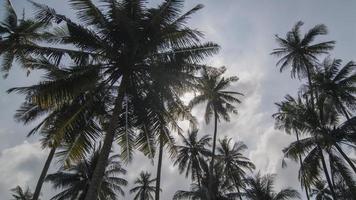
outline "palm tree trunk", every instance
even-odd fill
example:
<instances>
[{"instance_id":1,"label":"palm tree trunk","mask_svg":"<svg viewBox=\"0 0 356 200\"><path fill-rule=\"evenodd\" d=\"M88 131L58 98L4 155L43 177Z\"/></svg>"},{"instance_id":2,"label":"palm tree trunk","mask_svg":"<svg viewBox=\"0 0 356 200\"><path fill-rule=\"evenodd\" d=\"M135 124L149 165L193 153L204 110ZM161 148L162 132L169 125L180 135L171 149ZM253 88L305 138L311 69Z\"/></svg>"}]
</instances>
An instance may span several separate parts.
<instances>
[{"instance_id":1,"label":"palm tree trunk","mask_svg":"<svg viewBox=\"0 0 356 200\"><path fill-rule=\"evenodd\" d=\"M115 101L115 104L109 126L105 136L103 146L101 151L93 174L90 183L88 191L85 197L85 200L97 200L98 192L98 190L100 187L107 163L109 155L110 154L115 135L115 129L117 125L119 122L119 114L122 108L122 104L123 98L122 93L119 91L118 95Z\"/></svg>"},{"instance_id":2,"label":"palm tree trunk","mask_svg":"<svg viewBox=\"0 0 356 200\"><path fill-rule=\"evenodd\" d=\"M356 174L356 168L354 164L350 159L341 148L336 142L334 145L339 152L348 163L351 167Z\"/></svg>"},{"instance_id":3,"label":"palm tree trunk","mask_svg":"<svg viewBox=\"0 0 356 200\"><path fill-rule=\"evenodd\" d=\"M216 146L217 132L217 126L218 118L216 110L214 108L214 129L213 142L212 153L212 157L210 165L210 167L209 172L210 170L209 182L208 187L209 185L209 192L213 192L212 183L213 185L214 172L213 168L214 170L215 153ZM211 193L210 198L213 200L215 200L215 196L212 194Z\"/></svg>"},{"instance_id":4,"label":"palm tree trunk","mask_svg":"<svg viewBox=\"0 0 356 200\"><path fill-rule=\"evenodd\" d=\"M318 145L317 144L320 154L322 163L324 172L325 174L325 176L327 180L328 185L330 189L332 196L334 200L337 200L335 193L334 188L332 183L328 172L327 167L323 153L321 147Z\"/></svg>"},{"instance_id":5,"label":"palm tree trunk","mask_svg":"<svg viewBox=\"0 0 356 200\"><path fill-rule=\"evenodd\" d=\"M161 138L160 141L159 153L158 162L157 170L156 181L155 196L155 200L159 200L160 196L160 189L161 173L162 162L163 152L163 145L164 147L163 141Z\"/></svg>"},{"instance_id":6,"label":"palm tree trunk","mask_svg":"<svg viewBox=\"0 0 356 200\"><path fill-rule=\"evenodd\" d=\"M42 187L43 184L49 168L52 161L53 160L56 149L55 147L52 147L50 152L48 156L44 166L42 170L41 174L37 183L34 194L32 200L38 200Z\"/></svg>"},{"instance_id":7,"label":"palm tree trunk","mask_svg":"<svg viewBox=\"0 0 356 200\"><path fill-rule=\"evenodd\" d=\"M305 183L305 178L303 175L302 179L303 177L304 186L307 199L308 200L310 200L308 189L307 185ZM303 168L302 157L300 153L298 156L299 157L299 161L302 172L304 169L303 170L304 166ZM295 131L296 135L297 143L298 141L298 147L300 144L299 135L297 131Z\"/></svg>"}]
</instances>

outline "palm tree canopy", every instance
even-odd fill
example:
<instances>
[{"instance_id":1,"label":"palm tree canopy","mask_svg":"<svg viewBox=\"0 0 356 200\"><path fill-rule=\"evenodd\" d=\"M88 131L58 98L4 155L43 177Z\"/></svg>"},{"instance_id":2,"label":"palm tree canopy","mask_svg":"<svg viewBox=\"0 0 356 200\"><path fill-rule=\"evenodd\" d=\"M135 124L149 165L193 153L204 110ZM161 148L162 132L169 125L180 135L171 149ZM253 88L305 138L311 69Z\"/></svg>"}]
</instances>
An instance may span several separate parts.
<instances>
[{"instance_id":1,"label":"palm tree canopy","mask_svg":"<svg viewBox=\"0 0 356 200\"><path fill-rule=\"evenodd\" d=\"M226 89L231 86L232 83L237 81L239 79L235 76L229 77L222 77L227 68L223 67L218 69L214 69L206 67L204 67L202 71L202 77L198 81L196 85L196 90L200 93L192 99L190 103L190 107L206 102L205 119L208 124L212 116L214 116L214 112L219 119L230 120L229 113L237 114L237 110L234 104L242 102L236 97L242 95L242 93L231 91L227 91Z\"/></svg>"},{"instance_id":2,"label":"palm tree canopy","mask_svg":"<svg viewBox=\"0 0 356 200\"><path fill-rule=\"evenodd\" d=\"M65 16L58 13L52 8L38 3L32 2L36 10L35 21L47 27L46 38L40 42L33 41L29 44L15 44L16 51L22 52L26 59L32 59L37 62L44 57L57 64L61 63L69 68L76 66L86 70L76 73L75 80L80 80L76 85L81 87L73 94L71 90L74 79L65 79L61 81L52 81L44 82L31 100L40 106L55 107L71 101L84 93L96 93L101 90L109 100L104 102L108 107L108 117L113 112L112 107L123 102L118 99L124 99L128 109L122 109L119 116L128 115L127 120L118 120L120 125L116 130L117 140L122 148L121 156L127 161L132 160L132 151L136 147L150 157L154 156L154 141L156 136L160 134L161 130L155 126L162 117L156 115L152 107L141 107L144 105L151 106L160 101L169 102L165 106L177 105L171 109L178 109L181 114L188 110L179 101L180 94L192 89L192 84L196 78L195 75L201 67L199 63L207 57L217 53L219 46L211 42L201 42L203 34L197 30L189 28L186 24L188 18L204 6L198 5L182 15L183 1L179 0L167 1L162 2L157 8L148 8L144 0L100 1L100 8L91 1L70 0L71 6L78 16L79 22L75 22ZM98 80L95 88L88 86L93 79ZM148 105L146 101L157 93L159 87L159 93ZM167 133L164 140L174 145ZM135 133L132 129L140 130L138 136ZM170 115L165 115L165 120L173 117ZM168 126L175 126L171 122ZM66 76L71 77L71 72ZM26 67L30 66L26 61ZM178 102L174 104L170 102Z\"/></svg>"},{"instance_id":3,"label":"palm tree canopy","mask_svg":"<svg viewBox=\"0 0 356 200\"><path fill-rule=\"evenodd\" d=\"M147 172L143 172L143 170L140 174L140 176L134 181L135 187L134 186L131 190L130 188L130 193L136 193L134 200L153 200L154 198L153 193L154 195L155 190L155 186L154 184L156 180L157 179L151 179L151 174Z\"/></svg>"},{"instance_id":4,"label":"palm tree canopy","mask_svg":"<svg viewBox=\"0 0 356 200\"><path fill-rule=\"evenodd\" d=\"M355 68L356 64L352 61L349 62L342 66L342 60L338 59L332 59L328 57L323 60L323 61L318 68L318 70L312 78L313 84L318 91L319 95L323 95L333 101L336 108L341 112L342 110L341 105L353 110L356 102L355 93L356 95L356 77Z\"/></svg>"},{"instance_id":5,"label":"palm tree canopy","mask_svg":"<svg viewBox=\"0 0 356 200\"><path fill-rule=\"evenodd\" d=\"M245 178L246 172L246 170L252 172L253 169L255 169L255 166L247 157L243 156L242 152L247 149L247 146L242 142L237 142L232 144L234 145L231 145L232 139L226 137L221 140L219 140L220 146L218 146L217 151L217 158L220 162L218 163L222 165L221 167L224 172L228 178L232 180L234 184L243 185L241 181Z\"/></svg>"},{"instance_id":6,"label":"palm tree canopy","mask_svg":"<svg viewBox=\"0 0 356 200\"><path fill-rule=\"evenodd\" d=\"M289 188L281 190L278 193L273 190L274 184L275 175L272 175L268 174L263 176L259 173L254 176L255 177L250 177L246 180L249 187L245 190L245 197L250 200L283 200L296 199L300 199L300 197L299 193L295 190Z\"/></svg>"},{"instance_id":7,"label":"palm tree canopy","mask_svg":"<svg viewBox=\"0 0 356 200\"><path fill-rule=\"evenodd\" d=\"M328 53L329 50L333 49L335 41L331 41L316 43L314 42L318 36L325 35L327 34L327 27L322 24L317 25L310 29L303 37L301 33L300 29L304 22L298 21L294 26L291 31L287 32L285 39L276 35L276 40L280 47L274 49L271 54L280 57L280 59L277 63L278 66L280 66L280 72L284 71L289 65L291 69L291 77L294 78L296 77L301 78L305 77L308 73L307 70L313 70L306 68L316 63L319 55Z\"/></svg>"},{"instance_id":8,"label":"palm tree canopy","mask_svg":"<svg viewBox=\"0 0 356 200\"><path fill-rule=\"evenodd\" d=\"M178 154L174 163L174 165L178 165L179 172L182 173L185 171L187 172L185 174L187 178L190 172L193 180L197 179L198 173L201 173L201 163L204 156L210 156L210 151L206 148L211 145L210 144L211 138L210 136L206 135L200 138L198 138L198 130L188 131L188 137L181 136L183 143L182 145L178 145Z\"/></svg>"},{"instance_id":9,"label":"palm tree canopy","mask_svg":"<svg viewBox=\"0 0 356 200\"><path fill-rule=\"evenodd\" d=\"M0 22L0 56L2 59L1 70L4 74L5 79L6 78L11 68L14 61L20 61L18 62L29 71L26 73L30 73L31 68L24 65L24 61L26 53L17 47L22 46L35 45L35 42L39 42L45 40L46 36L45 29L48 26L44 23L35 21L34 19L19 19L16 13L10 0L5 0L4 3L5 3L6 15L4 20Z\"/></svg>"},{"instance_id":10,"label":"palm tree canopy","mask_svg":"<svg viewBox=\"0 0 356 200\"><path fill-rule=\"evenodd\" d=\"M55 173L47 175L46 180L51 182L55 188L60 188L64 190L52 197L52 200L61 200L77 198L79 199L83 199L89 186L90 180L98 159L99 154L99 150L97 150L88 158L80 161L76 163L72 166L67 169L63 169ZM109 158L108 164L106 167L105 173L98 196L98 200L114 200L118 198L118 194L125 195L122 187L127 185L127 181L119 175L126 174L126 170L122 168L121 164L118 160L119 156L118 155L114 155Z\"/></svg>"}]
</instances>

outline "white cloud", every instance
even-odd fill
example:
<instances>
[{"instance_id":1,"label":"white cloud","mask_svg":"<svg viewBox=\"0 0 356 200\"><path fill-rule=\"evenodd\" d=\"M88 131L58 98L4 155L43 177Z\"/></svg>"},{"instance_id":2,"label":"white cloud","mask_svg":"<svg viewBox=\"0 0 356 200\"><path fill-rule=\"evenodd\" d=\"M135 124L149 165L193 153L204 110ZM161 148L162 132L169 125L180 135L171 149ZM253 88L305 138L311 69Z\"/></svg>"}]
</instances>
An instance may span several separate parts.
<instances>
[{"instance_id":1,"label":"white cloud","mask_svg":"<svg viewBox=\"0 0 356 200\"><path fill-rule=\"evenodd\" d=\"M25 142L16 146L10 148L4 149L0 152L0 199L9 199L10 189L18 185L25 187L30 185L30 188L33 188L35 182L40 172L41 167L46 156L46 151L42 150L39 143L28 143L26 140Z\"/></svg>"}]
</instances>

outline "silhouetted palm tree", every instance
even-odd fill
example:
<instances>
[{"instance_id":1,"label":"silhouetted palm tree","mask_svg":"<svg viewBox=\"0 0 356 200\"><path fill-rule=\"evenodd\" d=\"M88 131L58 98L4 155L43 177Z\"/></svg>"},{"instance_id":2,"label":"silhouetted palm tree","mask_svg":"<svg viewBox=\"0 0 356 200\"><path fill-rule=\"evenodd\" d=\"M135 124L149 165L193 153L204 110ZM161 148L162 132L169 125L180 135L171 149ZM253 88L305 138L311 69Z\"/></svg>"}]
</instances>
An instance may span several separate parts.
<instances>
[{"instance_id":1,"label":"silhouetted palm tree","mask_svg":"<svg viewBox=\"0 0 356 200\"><path fill-rule=\"evenodd\" d=\"M291 67L291 77L293 78L297 77L302 78L306 76L308 79L309 87L313 88L312 87L311 77L315 70L315 65L318 61L318 56L322 54L326 54L333 49L335 42L331 41L317 43L313 43L318 36L325 35L327 34L327 27L322 24L317 25L310 29L303 37L300 32L300 28L303 24L303 22L299 21L294 26L291 31L287 32L286 37L282 38L276 35L276 40L279 45L279 48L275 48L271 54L277 56L281 58L277 63L280 67L280 72L284 71L287 67Z\"/></svg>"},{"instance_id":2,"label":"silhouetted palm tree","mask_svg":"<svg viewBox=\"0 0 356 200\"><path fill-rule=\"evenodd\" d=\"M31 193L29 188L28 188L25 190L24 190L19 186L16 187L12 189L11 188L12 194L13 199L10 200L31 200L33 198L33 194Z\"/></svg>"},{"instance_id":3,"label":"silhouetted palm tree","mask_svg":"<svg viewBox=\"0 0 356 200\"><path fill-rule=\"evenodd\" d=\"M182 173L185 171L185 176L188 177L190 173L192 181L197 180L198 185L200 185L202 176L201 172L203 171L201 166L204 158L210 156L210 151L206 148L210 146L211 136L206 135L198 139L198 130L192 130L194 131L189 131L187 137L181 136L183 143L182 145L178 145L178 154L174 163L174 165L178 165L179 172Z\"/></svg>"},{"instance_id":4,"label":"silhouetted palm tree","mask_svg":"<svg viewBox=\"0 0 356 200\"><path fill-rule=\"evenodd\" d=\"M214 168L215 175L210 175L210 170L207 162L202 162L202 171L203 177L202 175L201 186L196 183L192 183L190 191L185 191L181 190L177 191L174 195L173 200L188 200L193 199L200 200L205 199L228 200L237 199L240 195L234 190L236 189L234 185L223 172L221 165L216 164Z\"/></svg>"},{"instance_id":5,"label":"silhouetted palm tree","mask_svg":"<svg viewBox=\"0 0 356 200\"><path fill-rule=\"evenodd\" d=\"M251 172L255 168L254 164L246 157L241 153L248 148L243 142L237 142L231 145L231 138L224 137L226 138L219 140L220 145L217 149L217 158L219 162L219 165L221 165L221 169L228 180L231 180L233 184L234 184L239 195L241 200L242 200L241 190L240 189L245 187L243 181L246 177L246 170Z\"/></svg>"},{"instance_id":6,"label":"silhouetted palm tree","mask_svg":"<svg viewBox=\"0 0 356 200\"><path fill-rule=\"evenodd\" d=\"M223 73L227 70L223 67L219 69L213 69L205 67L202 71L202 76L199 80L196 86L197 90L200 93L192 99L190 103L190 107L206 102L205 117L206 124L210 122L211 117L214 117L214 131L213 136L212 157L210 166L212 175L215 157L216 144L217 136L217 131L218 121L222 119L226 121L230 120L229 113L237 114L237 110L234 104L241 102L237 97L242 95L241 93L232 91L227 91L226 89L231 86L232 83L237 81L238 79L236 76L228 77L227 78L223 77Z\"/></svg>"},{"instance_id":7,"label":"silhouetted palm tree","mask_svg":"<svg viewBox=\"0 0 356 200\"><path fill-rule=\"evenodd\" d=\"M147 172L143 172L143 170L140 174L140 177L137 178L134 183L136 185L130 191L130 193L136 193L134 200L153 200L154 198L153 194L155 193L155 186L152 184L157 180L155 179L151 179L151 174Z\"/></svg>"},{"instance_id":8,"label":"silhouetted palm tree","mask_svg":"<svg viewBox=\"0 0 356 200\"><path fill-rule=\"evenodd\" d=\"M49 148L50 152L37 182L33 197L34 200L38 199L45 178L48 170L57 150L61 149L57 154L66 165L71 162L84 158L85 153L91 152L92 140L100 138L101 134L101 130L94 117L99 115L105 112L105 108L100 106L102 102L102 94L98 92L94 94L87 94L77 95L78 91L82 89L76 84L70 85L71 89L66 95L74 95L78 96L67 102L55 104L57 106L48 106L45 102L36 100L40 96L45 96L53 85L63 82L80 82L84 81L75 75L86 70L79 67L74 67L70 69L58 65L45 58L34 60L26 59L26 65L34 69L40 70L45 74L46 80L32 86L12 88L7 92L17 92L26 95L25 101L17 111L15 118L25 124L36 121L40 122L29 132L28 137L37 134L42 136L41 140L43 148ZM95 75L88 73L87 76L93 79L90 80L92 87L95 87Z\"/></svg>"},{"instance_id":9,"label":"silhouetted palm tree","mask_svg":"<svg viewBox=\"0 0 356 200\"><path fill-rule=\"evenodd\" d=\"M136 102L140 98L145 98L150 91L152 84L158 81L154 75L157 71L161 72L160 77L166 78L168 82L161 89L161 94L172 99L177 98L184 92L188 91L195 73L200 69L199 63L207 57L216 53L219 47L213 43L200 43L203 34L186 26L186 20L196 11L203 7L199 5L182 15L183 2L179 0L165 1L156 8L147 8L144 0L100 1L103 6L97 7L91 0L71 0L71 6L77 12L79 24L45 5L32 2L37 10L36 19L44 23L53 22L48 39L40 45L29 45L20 48L34 57L44 55L57 62L64 62L61 58L69 57L75 64L85 68L89 71L98 70L100 74L98 87L110 97L110 101L106 102L109 108L105 128L105 136L102 151L98 161L85 200L95 200L98 188L101 182L114 139L117 139L122 151L121 156L128 161L132 159L132 152L135 146L135 132L127 129L134 127L143 132L148 140L141 140L140 147L146 147L150 145L141 143L152 141L158 130L153 128L156 118L151 118L151 127L146 127L141 123L134 121L121 119L131 119L132 116L126 118L128 112L135 113L136 118L139 114L137 104L133 107L132 102ZM71 100L72 96L64 98L62 94L66 94L71 87L63 87L63 85L56 85L59 87L52 87L50 95L38 99L46 101L55 99L56 101ZM86 88L86 92L92 92L94 88ZM123 108L123 104L128 105L129 109ZM160 101L167 101L163 97ZM84 86L86 84L76 83Z\"/></svg>"},{"instance_id":10,"label":"silhouetted palm tree","mask_svg":"<svg viewBox=\"0 0 356 200\"><path fill-rule=\"evenodd\" d=\"M91 178L95 169L95 167L98 161L100 151L97 150L88 158L80 161L67 169L63 169L55 173L50 174L46 177L46 181L49 181L55 186L53 187L63 189L62 191L50 199L55 200L76 199L83 200L89 187ZM98 190L98 196L94 199L101 200L114 200L118 198L118 193L121 195L125 195L122 187L127 185L127 181L119 175L126 174L126 170L122 168L121 164L118 160L119 156L115 155L109 158L108 161L103 178L103 181Z\"/></svg>"},{"instance_id":11,"label":"silhouetted palm tree","mask_svg":"<svg viewBox=\"0 0 356 200\"><path fill-rule=\"evenodd\" d=\"M14 61L19 61L19 63L24 64L23 60L26 56L26 52L21 48L27 45L34 45L34 43L46 39L46 34L44 33L44 29L46 26L44 23L38 22L32 19L19 19L14 9L10 0L4 0L6 12L6 15L4 20L0 22L0 57L2 57L1 70L4 74L4 77L7 77L8 73L11 68ZM24 66L28 70L32 69L28 67Z\"/></svg>"},{"instance_id":12,"label":"silhouetted palm tree","mask_svg":"<svg viewBox=\"0 0 356 200\"><path fill-rule=\"evenodd\" d=\"M315 195L315 200L333 200L332 196L331 195L331 191L328 189L326 181L324 181L320 180L313 185L315 186L311 188L311 197L314 197Z\"/></svg>"},{"instance_id":13,"label":"silhouetted palm tree","mask_svg":"<svg viewBox=\"0 0 356 200\"><path fill-rule=\"evenodd\" d=\"M248 188L245 189L245 193L244 196L249 200L283 200L296 199L300 199L300 197L299 193L295 190L290 188L284 189L276 193L273 189L275 176L269 174L262 176L259 173L253 177L251 177L247 178L247 182Z\"/></svg>"}]
</instances>

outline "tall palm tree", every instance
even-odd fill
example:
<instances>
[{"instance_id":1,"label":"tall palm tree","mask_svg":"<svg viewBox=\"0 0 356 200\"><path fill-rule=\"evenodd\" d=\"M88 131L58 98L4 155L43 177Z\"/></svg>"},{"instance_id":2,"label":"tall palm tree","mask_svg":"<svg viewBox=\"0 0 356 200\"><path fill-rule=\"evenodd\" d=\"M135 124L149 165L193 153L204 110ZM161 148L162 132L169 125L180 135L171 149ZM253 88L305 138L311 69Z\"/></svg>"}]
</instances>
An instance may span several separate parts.
<instances>
[{"instance_id":1,"label":"tall palm tree","mask_svg":"<svg viewBox=\"0 0 356 200\"><path fill-rule=\"evenodd\" d=\"M50 181L54 186L55 188L59 188L64 189L50 199L55 200L76 199L83 200L89 187L91 178L92 175L99 157L99 150L97 150L86 159L84 159L77 163L67 169L64 169L49 175L46 177L46 181ZM101 186L100 185L98 196L94 199L101 200L114 200L118 198L118 193L121 195L125 195L122 187L127 185L127 181L119 175L126 174L126 170L122 168L121 164L118 160L119 156L115 155L109 158Z\"/></svg>"},{"instance_id":2,"label":"tall palm tree","mask_svg":"<svg viewBox=\"0 0 356 200\"><path fill-rule=\"evenodd\" d=\"M218 121L222 119L226 121L230 121L230 113L237 114L237 110L234 104L241 102L237 97L242 95L241 93L232 91L227 91L226 89L231 86L232 83L237 81L238 79L236 76L228 77L227 78L223 77L223 73L227 70L223 67L219 69L213 69L205 67L202 71L202 76L199 80L196 86L199 94L192 99L190 103L190 107L206 102L205 117L206 123L209 123L212 116L214 117L214 131L213 136L212 157L210 166L211 170L211 174L213 174L213 169L215 157L216 144L217 136L217 131Z\"/></svg>"},{"instance_id":3,"label":"tall palm tree","mask_svg":"<svg viewBox=\"0 0 356 200\"><path fill-rule=\"evenodd\" d=\"M153 200L154 198L153 193L155 193L155 186L151 185L157 180L155 179L151 179L151 174L147 172L143 172L143 171L140 173L140 177L137 178L134 183L136 186L131 189L130 188L130 193L136 193L134 200Z\"/></svg>"},{"instance_id":4,"label":"tall palm tree","mask_svg":"<svg viewBox=\"0 0 356 200\"><path fill-rule=\"evenodd\" d=\"M255 165L246 157L241 153L248 148L243 142L237 142L232 145L231 144L232 139L226 137L219 141L220 145L217 150L218 151L217 158L219 160L219 164L221 164L221 168L226 177L233 182L239 195L241 200L242 200L242 197L240 188L244 188L244 184L243 181L246 177L246 170L252 172L253 169L255 169Z\"/></svg>"},{"instance_id":5,"label":"tall palm tree","mask_svg":"<svg viewBox=\"0 0 356 200\"><path fill-rule=\"evenodd\" d=\"M88 87L81 93L90 93L100 88L111 98L107 103L110 118L106 121L104 143L85 200L95 200L99 189L114 139L122 146L120 155L127 161L131 160L137 131L128 130L129 125L142 131L149 139L144 141L150 142L158 130L145 129L142 123L135 123L131 121L122 121L121 116L125 116L129 111L137 114L138 106L131 106L135 99L145 98L149 92L152 84L158 79L154 74L160 70L173 77L161 90L168 96L175 94L172 99L187 91L196 72L200 69L199 64L207 57L217 53L219 46L211 42L201 43L202 33L186 26L186 20L196 11L202 8L200 4L186 13L182 14L183 1L177 0L165 1L156 8L147 8L144 0L100 1L101 7L96 6L91 0L71 0L70 4L78 16L79 20L72 20L63 15L57 13L54 9L44 5L32 2L36 10L35 19L45 24L53 25L47 35L47 40L37 44L28 44L17 47L35 58L42 55L56 62L65 62L68 57L77 65L85 68L89 71L99 71L99 86L95 89ZM70 87L64 87L65 84L60 84L51 87L46 96L37 97L39 101L45 102L49 105L54 106L58 103L70 100L77 96L66 96ZM123 109L123 104L130 105L132 109ZM85 89L85 83L81 84ZM151 125L156 123L152 120Z\"/></svg>"},{"instance_id":6,"label":"tall palm tree","mask_svg":"<svg viewBox=\"0 0 356 200\"><path fill-rule=\"evenodd\" d=\"M24 190L19 186L16 187L12 189L11 188L12 194L13 199L11 200L31 200L33 196L33 195L28 187L26 190Z\"/></svg>"},{"instance_id":7,"label":"tall palm tree","mask_svg":"<svg viewBox=\"0 0 356 200\"><path fill-rule=\"evenodd\" d=\"M179 172L182 173L185 171L185 176L188 177L189 173L193 181L196 180L199 186L201 184L202 172L202 167L201 167L204 157L208 157L210 155L210 151L206 148L210 146L211 136L206 135L198 139L198 129L189 131L187 137L181 136L183 143L182 145L178 145L178 154L174 163L174 165L178 165Z\"/></svg>"},{"instance_id":8,"label":"tall palm tree","mask_svg":"<svg viewBox=\"0 0 356 200\"><path fill-rule=\"evenodd\" d=\"M296 136L297 143L300 145L300 141L299 136L300 132L303 132L303 127L299 124L301 123L298 117L300 111L301 111L298 106L299 105L301 104L300 99L301 98L295 99L289 95L285 96L285 100L280 103L276 103L276 104L278 108L278 112L272 115L275 119L276 124L276 128L285 130L286 133L291 134L294 132ZM308 200L310 199L309 194L309 190L308 186L305 182L306 177L300 176L299 176L302 187L304 186L305 193ZM303 171L302 159L302 155L300 153L298 156L299 159L300 171Z\"/></svg>"},{"instance_id":9,"label":"tall palm tree","mask_svg":"<svg viewBox=\"0 0 356 200\"><path fill-rule=\"evenodd\" d=\"M268 174L263 176L259 173L253 177L250 177L246 180L249 187L245 190L245 197L249 200L281 200L296 199L300 199L300 197L299 193L295 190L290 188L284 189L278 192L273 191L275 175L272 175Z\"/></svg>"},{"instance_id":10,"label":"tall palm tree","mask_svg":"<svg viewBox=\"0 0 356 200\"><path fill-rule=\"evenodd\" d=\"M306 76L308 81L308 93L310 96L310 100L311 108L314 109L316 94L314 90L314 86L312 83L312 76L316 70L316 65L318 62L318 56L323 54L327 54L334 46L335 41L330 41L317 43L313 43L317 36L326 35L327 33L327 29L325 25L321 24L315 26L308 31L303 37L300 32L300 28L303 24L303 22L299 21L294 26L291 31L287 32L286 37L282 38L276 35L276 40L280 47L279 48L275 48L271 54L280 57L280 59L277 63L280 67L281 72L285 70L289 66L291 69L291 77L293 78L297 77L302 78ZM323 164L324 172L328 181L329 186L331 186L331 182L330 177L327 171L325 160L321 154ZM322 153L322 150L318 144L319 151L317 152ZM329 188L333 191L332 187Z\"/></svg>"}]
</instances>

